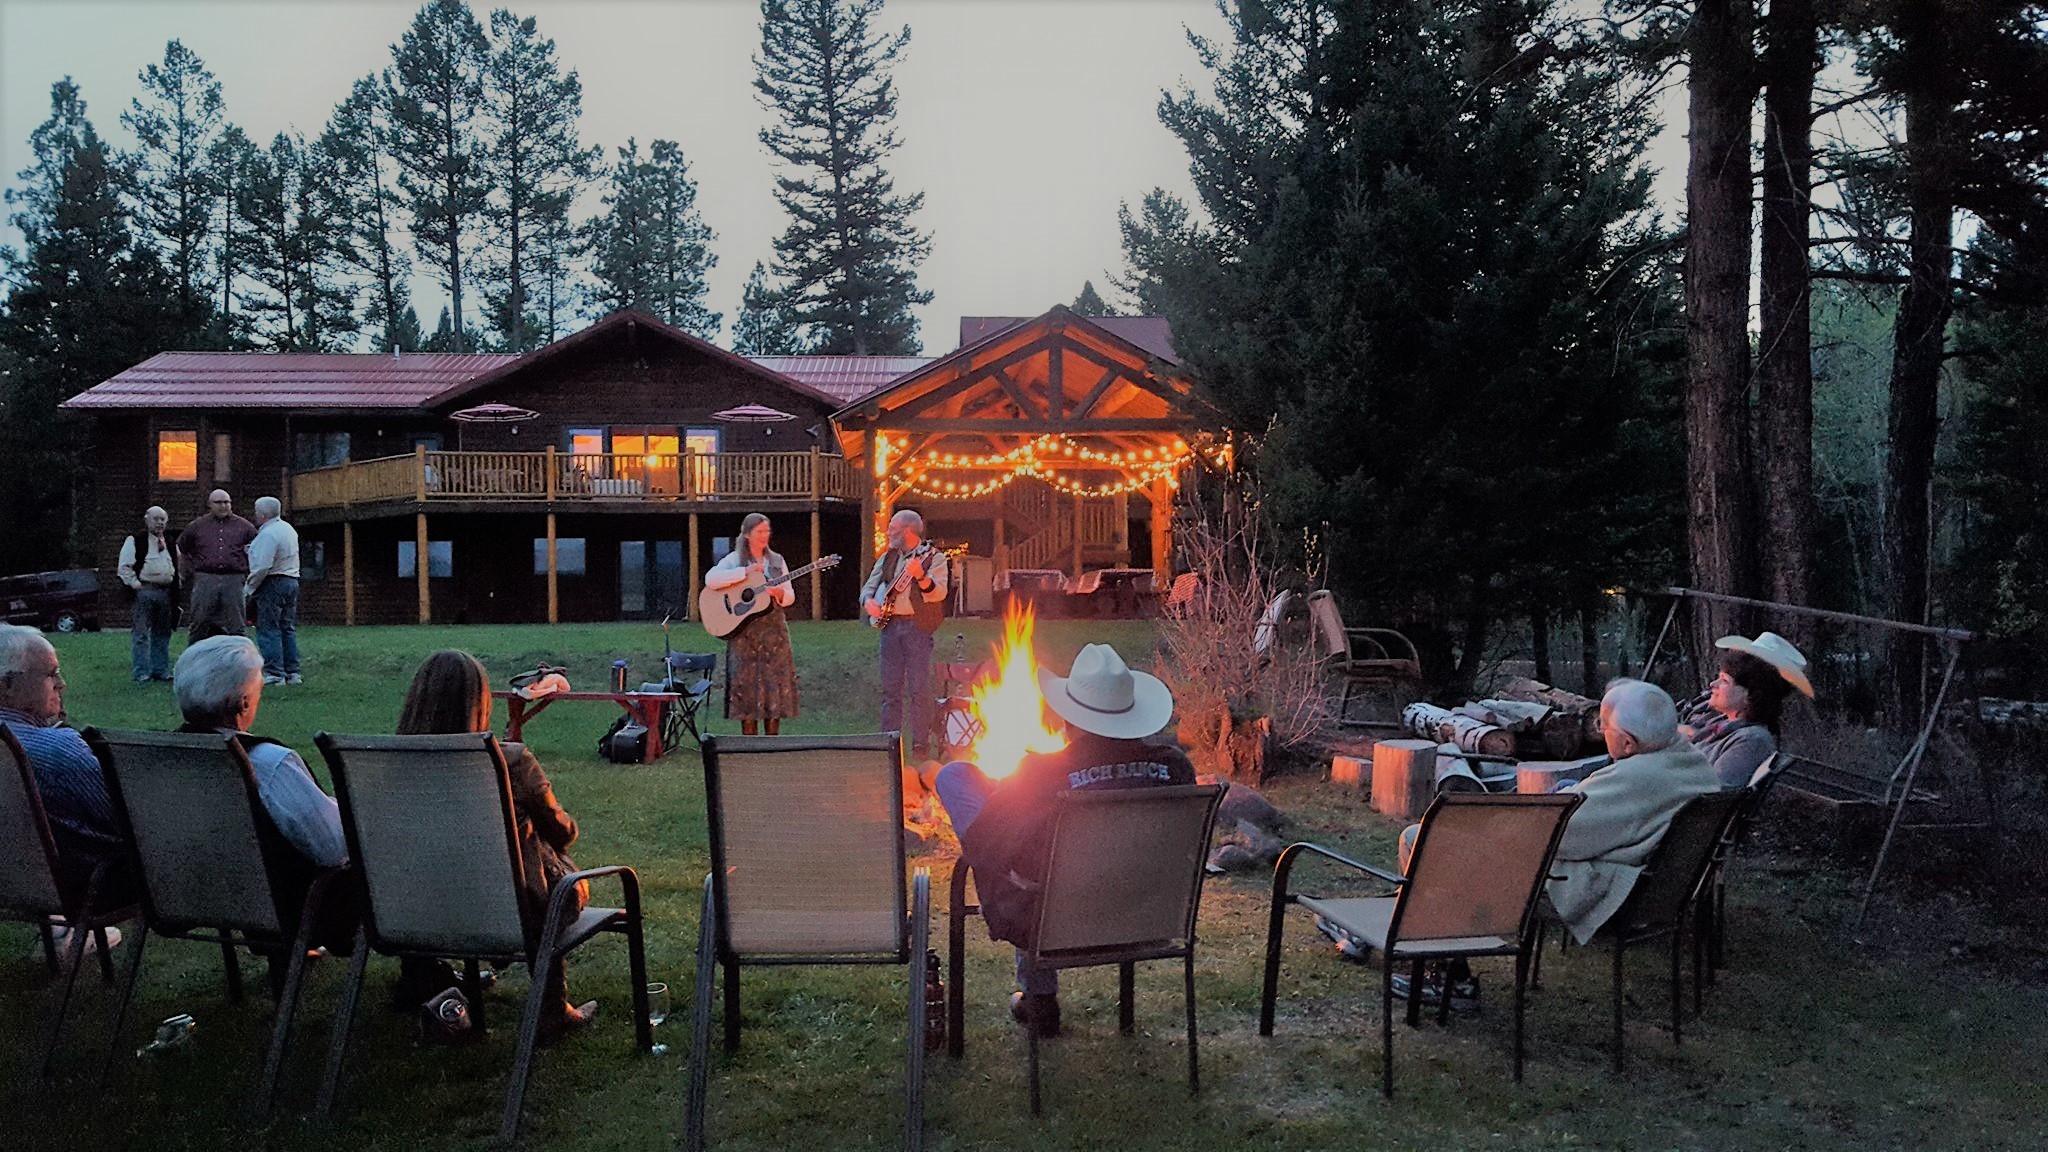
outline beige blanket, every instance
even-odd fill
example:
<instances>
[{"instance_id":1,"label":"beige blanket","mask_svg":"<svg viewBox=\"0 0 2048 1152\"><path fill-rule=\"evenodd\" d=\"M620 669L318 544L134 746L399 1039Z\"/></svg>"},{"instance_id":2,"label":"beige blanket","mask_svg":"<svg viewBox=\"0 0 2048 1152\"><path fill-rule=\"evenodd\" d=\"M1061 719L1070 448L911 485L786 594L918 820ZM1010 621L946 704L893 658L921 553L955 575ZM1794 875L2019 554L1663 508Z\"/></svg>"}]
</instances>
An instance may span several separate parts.
<instances>
[{"instance_id":1,"label":"beige blanket","mask_svg":"<svg viewBox=\"0 0 2048 1152\"><path fill-rule=\"evenodd\" d=\"M1664 835L1677 811L1692 798L1717 791L1720 782L1706 758L1690 744L1681 740L1671 747L1622 759L1589 775L1574 789L1586 798L1570 819L1560 842L1552 874L1563 877L1549 882L1547 889L1552 905L1580 943L1586 943L1627 898L1648 859Z\"/></svg>"}]
</instances>

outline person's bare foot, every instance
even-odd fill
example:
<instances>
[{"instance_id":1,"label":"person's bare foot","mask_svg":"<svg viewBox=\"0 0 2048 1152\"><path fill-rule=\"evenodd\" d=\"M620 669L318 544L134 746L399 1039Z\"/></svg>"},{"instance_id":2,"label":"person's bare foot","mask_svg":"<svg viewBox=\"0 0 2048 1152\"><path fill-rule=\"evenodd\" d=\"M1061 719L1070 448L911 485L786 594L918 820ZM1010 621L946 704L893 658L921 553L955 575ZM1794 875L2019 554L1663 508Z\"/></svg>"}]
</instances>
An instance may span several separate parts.
<instances>
[{"instance_id":1,"label":"person's bare foot","mask_svg":"<svg viewBox=\"0 0 2048 1152\"><path fill-rule=\"evenodd\" d=\"M538 1039L540 1043L553 1043L589 1027L598 1018L600 1003L594 999L577 1006L564 1008L560 1015L544 1018L539 1030Z\"/></svg>"}]
</instances>

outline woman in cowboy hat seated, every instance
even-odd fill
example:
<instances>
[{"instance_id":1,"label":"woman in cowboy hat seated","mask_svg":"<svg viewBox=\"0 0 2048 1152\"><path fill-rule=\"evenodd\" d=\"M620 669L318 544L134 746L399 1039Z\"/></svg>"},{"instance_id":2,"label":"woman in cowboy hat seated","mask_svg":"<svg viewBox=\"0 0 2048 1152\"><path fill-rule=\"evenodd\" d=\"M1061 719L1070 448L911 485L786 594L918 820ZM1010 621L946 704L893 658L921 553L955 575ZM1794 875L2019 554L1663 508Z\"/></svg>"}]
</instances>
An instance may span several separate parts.
<instances>
[{"instance_id":1,"label":"woman in cowboy hat seated","mask_svg":"<svg viewBox=\"0 0 2048 1152\"><path fill-rule=\"evenodd\" d=\"M1766 631L1753 639L1737 635L1722 637L1714 643L1722 650L1718 674L1707 690L1685 704L1680 731L1712 762L1724 790L1747 786L1759 767L1778 751L1778 737L1783 705L1793 689L1810 698L1814 695L1803 654L1781 635Z\"/></svg>"},{"instance_id":2,"label":"woman in cowboy hat seated","mask_svg":"<svg viewBox=\"0 0 2048 1152\"><path fill-rule=\"evenodd\" d=\"M1109 645L1092 644L1081 649L1067 678L1041 668L1038 681L1047 706L1065 722L1067 745L1057 752L1029 754L1011 777L993 781L970 762L946 764L935 779L935 789L961 840L965 860L974 869L983 917L992 937L1025 946L1035 921L1057 795L1065 792L1195 784L1194 766L1179 748L1145 741L1166 727L1174 709L1170 691L1157 677L1131 670ZM1020 949L1016 966L1020 989L1011 1000L1012 1017L1046 1037L1059 1035L1056 972L1029 968Z\"/></svg>"}]
</instances>

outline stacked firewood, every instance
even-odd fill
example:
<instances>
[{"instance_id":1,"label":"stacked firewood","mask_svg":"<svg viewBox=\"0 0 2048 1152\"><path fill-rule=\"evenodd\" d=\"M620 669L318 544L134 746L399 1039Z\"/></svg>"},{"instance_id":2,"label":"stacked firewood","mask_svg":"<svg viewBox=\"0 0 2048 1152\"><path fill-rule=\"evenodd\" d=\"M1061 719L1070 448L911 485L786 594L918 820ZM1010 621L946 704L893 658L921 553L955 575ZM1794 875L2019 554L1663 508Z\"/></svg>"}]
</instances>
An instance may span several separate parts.
<instances>
[{"instance_id":1,"label":"stacked firewood","mask_svg":"<svg viewBox=\"0 0 2048 1152\"><path fill-rule=\"evenodd\" d=\"M1448 710L1422 701L1410 704L1402 711L1403 728L1423 740L1454 745L1462 752L1516 759L1570 760L1603 747L1598 718L1598 702L1527 678L1516 678L1505 685L1498 697L1469 702Z\"/></svg>"}]
</instances>

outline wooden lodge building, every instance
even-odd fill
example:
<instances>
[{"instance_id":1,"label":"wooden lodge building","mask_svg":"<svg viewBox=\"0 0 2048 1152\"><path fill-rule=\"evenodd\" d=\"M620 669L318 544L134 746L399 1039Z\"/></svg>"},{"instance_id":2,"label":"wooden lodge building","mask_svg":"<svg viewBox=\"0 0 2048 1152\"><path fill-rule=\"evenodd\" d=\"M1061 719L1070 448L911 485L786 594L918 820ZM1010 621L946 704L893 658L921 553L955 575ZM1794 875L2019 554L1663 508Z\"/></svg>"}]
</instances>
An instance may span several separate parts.
<instances>
[{"instance_id":1,"label":"wooden lodge building","mask_svg":"<svg viewBox=\"0 0 2048 1152\"><path fill-rule=\"evenodd\" d=\"M746 512L772 516L776 548L795 566L829 552L846 557L837 569L799 581L796 616L849 617L891 510L919 508L935 541L962 553L964 607L979 608L1013 571L1167 567L1173 494L1183 468L1224 454L1217 419L1196 397L1160 318L1085 318L1058 307L1036 319L965 318L960 348L940 358L825 356L744 358L638 312L618 312L529 354L162 353L76 396L64 406L96 417L96 536L104 619L121 620L129 597L114 577L115 555L152 503L168 509L175 530L204 511L206 492L225 487L244 516L258 496L276 494L301 535L301 616L329 623L605 621L691 613L702 572L723 555Z\"/></svg>"}]
</instances>

